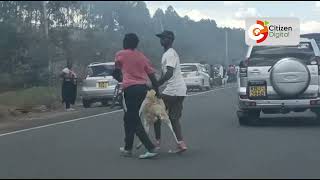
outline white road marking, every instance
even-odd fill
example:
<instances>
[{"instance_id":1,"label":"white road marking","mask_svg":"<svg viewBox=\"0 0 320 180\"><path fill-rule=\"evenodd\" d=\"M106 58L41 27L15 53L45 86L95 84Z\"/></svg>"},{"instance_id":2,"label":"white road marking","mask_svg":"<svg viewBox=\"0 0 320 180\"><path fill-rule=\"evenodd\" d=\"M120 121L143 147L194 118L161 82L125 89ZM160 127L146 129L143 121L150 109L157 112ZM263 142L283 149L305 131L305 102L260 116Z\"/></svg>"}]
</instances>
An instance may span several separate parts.
<instances>
[{"instance_id":1,"label":"white road marking","mask_svg":"<svg viewBox=\"0 0 320 180\"><path fill-rule=\"evenodd\" d=\"M102 116L104 115L113 114L118 112L122 112L124 110L120 109L122 110L110 111L112 112L103 113L95 115L79 118L71 120L64 121L62 122L54 123L46 125L34 127L33 128L29 128L21 130L11 132L2 134L0 134L0 137L13 134L24 132L37 129L53 126L57 125L62 124L73 122L79 121L85 119L96 117Z\"/></svg>"},{"instance_id":2,"label":"white road marking","mask_svg":"<svg viewBox=\"0 0 320 180\"><path fill-rule=\"evenodd\" d=\"M64 124L78 121L95 117L97 117L112 114L120 112L124 112L123 111L121 108L120 110L110 111L112 112L103 113L95 115L79 118L65 121L61 122L44 125L43 126L39 126L31 128L24 129L7 133L1 134L0 133L0 137L6 136L29 131L44 128L54 126L62 124ZM212 90L199 93L188 95L186 96L195 96L212 92L220 90L227 89L236 88L232 86L230 87L226 87L214 89Z\"/></svg>"},{"instance_id":3,"label":"white road marking","mask_svg":"<svg viewBox=\"0 0 320 180\"><path fill-rule=\"evenodd\" d=\"M195 96L208 93L211 92L213 92L224 89L228 89L235 88L235 86L229 86L231 87L226 87L214 89L207 91L193 94L187 95L188 97L193 96Z\"/></svg>"}]
</instances>

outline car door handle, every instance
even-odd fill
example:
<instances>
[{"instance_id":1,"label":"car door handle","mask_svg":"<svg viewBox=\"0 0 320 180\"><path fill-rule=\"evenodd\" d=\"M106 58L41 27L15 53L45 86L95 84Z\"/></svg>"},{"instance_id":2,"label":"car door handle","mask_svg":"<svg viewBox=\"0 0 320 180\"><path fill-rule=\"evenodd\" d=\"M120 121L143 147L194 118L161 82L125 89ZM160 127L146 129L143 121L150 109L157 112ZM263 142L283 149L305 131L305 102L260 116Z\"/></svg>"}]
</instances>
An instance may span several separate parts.
<instances>
[{"instance_id":1,"label":"car door handle","mask_svg":"<svg viewBox=\"0 0 320 180\"><path fill-rule=\"evenodd\" d=\"M260 71L255 69L255 70L250 71L250 73L255 73L256 74L260 73Z\"/></svg>"}]
</instances>

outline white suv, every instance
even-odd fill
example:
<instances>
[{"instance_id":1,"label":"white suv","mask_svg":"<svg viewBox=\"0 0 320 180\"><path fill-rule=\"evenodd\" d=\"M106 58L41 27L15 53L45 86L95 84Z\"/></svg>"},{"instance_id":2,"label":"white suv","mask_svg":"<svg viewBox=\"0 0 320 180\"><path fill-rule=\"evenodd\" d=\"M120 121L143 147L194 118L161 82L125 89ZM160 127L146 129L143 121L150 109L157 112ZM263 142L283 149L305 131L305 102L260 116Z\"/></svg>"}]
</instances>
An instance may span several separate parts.
<instances>
[{"instance_id":1,"label":"white suv","mask_svg":"<svg viewBox=\"0 0 320 180\"><path fill-rule=\"evenodd\" d=\"M210 76L205 67L205 66L199 63L184 63L182 64L181 65L181 69L182 75L188 89L193 88L197 88L201 90L205 90L205 89L209 90L211 86L210 85Z\"/></svg>"},{"instance_id":2,"label":"white suv","mask_svg":"<svg viewBox=\"0 0 320 180\"><path fill-rule=\"evenodd\" d=\"M90 107L91 104L95 102L100 102L104 105L108 105L110 100L111 101L112 101L117 83L119 82L113 78L112 74L115 67L115 63L113 62L109 62L105 63L91 63L88 67L88 74L86 78L83 83L81 90L81 94L83 105L86 108Z\"/></svg>"},{"instance_id":3,"label":"white suv","mask_svg":"<svg viewBox=\"0 0 320 180\"><path fill-rule=\"evenodd\" d=\"M318 119L320 116L320 91L319 87L320 77L320 54L319 49L316 43L313 39L309 39L301 38L298 46L257 46L249 47L246 59L240 63L239 81L238 82L239 87L238 91L239 95L239 109L237 112L238 118L241 125L246 125L259 120L261 110L264 114L288 113L292 111L297 112L303 112L309 109L317 114Z\"/></svg>"}]
</instances>

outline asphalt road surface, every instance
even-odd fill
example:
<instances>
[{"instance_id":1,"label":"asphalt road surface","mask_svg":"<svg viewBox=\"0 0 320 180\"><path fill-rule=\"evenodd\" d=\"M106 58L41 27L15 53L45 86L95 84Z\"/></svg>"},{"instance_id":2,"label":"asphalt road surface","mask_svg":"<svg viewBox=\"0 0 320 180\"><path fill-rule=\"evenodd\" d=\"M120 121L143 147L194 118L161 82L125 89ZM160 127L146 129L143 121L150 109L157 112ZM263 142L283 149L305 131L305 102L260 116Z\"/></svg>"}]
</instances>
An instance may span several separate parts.
<instances>
[{"instance_id":1,"label":"asphalt road surface","mask_svg":"<svg viewBox=\"0 0 320 180\"><path fill-rule=\"evenodd\" d=\"M123 145L123 129L122 112L118 111L87 117L83 113L81 118L59 121L60 123L0 135L0 178L320 178L319 168L320 164L320 129L319 123L315 121L313 113L292 114L275 118L275 116L262 116L261 125L245 127L239 125L236 116L237 103L236 88L228 88L224 89L218 89L188 97L185 102L182 121L185 140L189 147L188 151L181 155L167 153L168 149L175 146L174 141L166 126L163 126L162 131L163 136L160 156L151 160L138 160L137 156L144 152L144 148L135 152L135 157L131 158L119 157L119 147Z\"/></svg>"}]
</instances>

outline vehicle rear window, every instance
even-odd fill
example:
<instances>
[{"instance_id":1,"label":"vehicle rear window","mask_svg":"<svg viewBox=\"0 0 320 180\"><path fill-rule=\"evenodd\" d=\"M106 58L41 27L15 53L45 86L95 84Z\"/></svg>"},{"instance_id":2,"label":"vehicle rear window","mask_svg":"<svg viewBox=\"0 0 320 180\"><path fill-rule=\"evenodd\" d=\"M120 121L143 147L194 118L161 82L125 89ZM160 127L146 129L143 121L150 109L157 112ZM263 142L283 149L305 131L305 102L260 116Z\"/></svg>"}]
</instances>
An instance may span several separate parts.
<instances>
[{"instance_id":1,"label":"vehicle rear window","mask_svg":"<svg viewBox=\"0 0 320 180\"><path fill-rule=\"evenodd\" d=\"M90 70L89 76L92 77L110 76L111 76L114 70L115 66L113 65L100 65L98 66L93 66L89 67L89 72Z\"/></svg>"},{"instance_id":2,"label":"vehicle rear window","mask_svg":"<svg viewBox=\"0 0 320 180\"><path fill-rule=\"evenodd\" d=\"M307 42L303 42L296 46L257 46L253 47L250 57L249 64L249 66L271 66L283 58L289 57L293 57L299 59L304 63L305 63L309 62L311 58L315 55L312 47L311 43Z\"/></svg>"},{"instance_id":3,"label":"vehicle rear window","mask_svg":"<svg viewBox=\"0 0 320 180\"><path fill-rule=\"evenodd\" d=\"M198 71L197 66L195 65L187 65L189 66L183 65L185 66L181 66L181 71L184 72L189 72Z\"/></svg>"}]
</instances>

